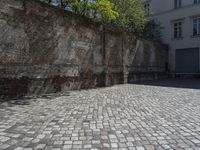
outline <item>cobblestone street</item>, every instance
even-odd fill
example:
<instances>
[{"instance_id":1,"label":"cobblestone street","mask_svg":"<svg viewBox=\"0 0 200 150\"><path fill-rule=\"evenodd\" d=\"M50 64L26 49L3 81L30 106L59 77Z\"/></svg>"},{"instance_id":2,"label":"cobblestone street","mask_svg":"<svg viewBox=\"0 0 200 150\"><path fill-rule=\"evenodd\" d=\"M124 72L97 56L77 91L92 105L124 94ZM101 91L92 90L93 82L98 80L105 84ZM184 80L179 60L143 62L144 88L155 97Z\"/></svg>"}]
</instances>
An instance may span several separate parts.
<instances>
[{"instance_id":1,"label":"cobblestone street","mask_svg":"<svg viewBox=\"0 0 200 150\"><path fill-rule=\"evenodd\" d=\"M139 150L168 149L173 149L177 150L182 149L200 149L200 80L168 80L142 84L129 84L97 89L86 90L69 92L68 94L55 97L50 96L34 99L27 99L0 103L0 149L19 150L43 149L47 150L52 149L56 150L75 149L125 149Z\"/></svg>"}]
</instances>

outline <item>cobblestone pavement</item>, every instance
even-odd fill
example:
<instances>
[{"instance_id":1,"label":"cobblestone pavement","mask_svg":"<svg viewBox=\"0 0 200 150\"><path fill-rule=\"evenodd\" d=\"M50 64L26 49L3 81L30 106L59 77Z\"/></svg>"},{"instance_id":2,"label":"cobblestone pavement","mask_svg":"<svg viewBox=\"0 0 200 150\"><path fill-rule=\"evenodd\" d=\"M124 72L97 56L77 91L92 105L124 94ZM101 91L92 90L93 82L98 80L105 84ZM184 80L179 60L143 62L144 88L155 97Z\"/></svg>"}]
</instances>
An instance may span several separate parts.
<instances>
[{"instance_id":1,"label":"cobblestone pavement","mask_svg":"<svg viewBox=\"0 0 200 150\"><path fill-rule=\"evenodd\" d=\"M56 150L65 149L124 149L142 150L165 149L176 149L174 150L184 149L188 150L193 149L200 149L200 90L194 86L200 85L200 81L196 81L192 84L195 88L181 88L181 83L179 88L175 87L170 87L176 82L168 81L162 81L162 86L131 84L123 85L119 85L112 87L88 90L76 91L71 92L67 95L51 98L50 97L6 102L0 104L0 149L13 149L20 150L43 149L47 150L52 149ZM190 82L182 82L186 84ZM165 86L163 83L167 83Z\"/></svg>"}]
</instances>

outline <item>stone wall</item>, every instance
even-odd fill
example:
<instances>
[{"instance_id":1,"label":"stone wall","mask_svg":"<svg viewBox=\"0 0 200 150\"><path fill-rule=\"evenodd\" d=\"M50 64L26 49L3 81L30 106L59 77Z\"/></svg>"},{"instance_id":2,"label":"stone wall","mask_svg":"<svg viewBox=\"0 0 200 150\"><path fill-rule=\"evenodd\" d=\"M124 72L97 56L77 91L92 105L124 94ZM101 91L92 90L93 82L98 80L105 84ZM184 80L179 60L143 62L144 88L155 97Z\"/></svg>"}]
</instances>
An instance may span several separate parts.
<instances>
[{"instance_id":1,"label":"stone wall","mask_svg":"<svg viewBox=\"0 0 200 150\"><path fill-rule=\"evenodd\" d=\"M133 75L138 73L157 72L165 72L165 64L167 61L166 49L163 45L141 40L135 41L129 39L123 38L121 33L115 29L105 27L85 17L76 15L72 13L64 11L55 7L44 4L35 0L1 0L0 3L0 95L13 95L36 94L47 93L85 88L92 88L100 86L108 86L116 84L121 84L125 81L134 79Z\"/></svg>"},{"instance_id":2,"label":"stone wall","mask_svg":"<svg viewBox=\"0 0 200 150\"><path fill-rule=\"evenodd\" d=\"M124 73L126 82L130 82L147 80L158 79L167 78L167 73L168 67L167 69L168 63L168 46L162 44L144 40L139 40L135 41L127 39L124 43Z\"/></svg>"}]
</instances>

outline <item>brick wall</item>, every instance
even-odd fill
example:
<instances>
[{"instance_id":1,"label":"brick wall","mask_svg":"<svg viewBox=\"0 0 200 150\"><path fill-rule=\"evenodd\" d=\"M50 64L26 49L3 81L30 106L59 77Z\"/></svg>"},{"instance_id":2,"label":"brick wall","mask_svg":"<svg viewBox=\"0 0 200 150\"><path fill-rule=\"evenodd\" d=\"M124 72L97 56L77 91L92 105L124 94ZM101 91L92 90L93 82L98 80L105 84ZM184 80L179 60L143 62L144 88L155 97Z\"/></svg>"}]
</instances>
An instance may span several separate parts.
<instances>
[{"instance_id":1,"label":"brick wall","mask_svg":"<svg viewBox=\"0 0 200 150\"><path fill-rule=\"evenodd\" d=\"M56 92L84 88L92 88L100 86L107 86L124 83L127 79L131 80L133 74L151 72L165 72L165 64L167 61L166 47L161 44L140 40L135 41L122 37L121 33L115 29L103 26L99 23L96 23L85 17L76 15L42 3L35 0L1 0L0 3L0 95L14 95L37 94Z\"/></svg>"}]
</instances>

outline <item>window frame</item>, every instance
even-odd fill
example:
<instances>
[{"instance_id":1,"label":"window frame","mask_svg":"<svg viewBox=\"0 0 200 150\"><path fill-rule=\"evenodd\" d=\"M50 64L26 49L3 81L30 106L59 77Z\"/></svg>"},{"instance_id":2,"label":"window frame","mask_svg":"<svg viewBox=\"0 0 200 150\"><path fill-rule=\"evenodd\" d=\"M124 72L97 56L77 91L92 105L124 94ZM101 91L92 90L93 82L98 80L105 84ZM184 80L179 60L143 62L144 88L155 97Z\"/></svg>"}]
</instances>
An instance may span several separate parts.
<instances>
[{"instance_id":1,"label":"window frame","mask_svg":"<svg viewBox=\"0 0 200 150\"><path fill-rule=\"evenodd\" d=\"M178 9L182 7L182 0L174 0L174 9Z\"/></svg>"},{"instance_id":2,"label":"window frame","mask_svg":"<svg viewBox=\"0 0 200 150\"><path fill-rule=\"evenodd\" d=\"M183 37L183 20L177 20L175 21L172 22L173 31L172 29L173 33L172 31L173 35L173 39L182 39Z\"/></svg>"},{"instance_id":3,"label":"window frame","mask_svg":"<svg viewBox=\"0 0 200 150\"><path fill-rule=\"evenodd\" d=\"M144 8L145 12L149 17L150 13L150 2L145 2L144 4Z\"/></svg>"},{"instance_id":4,"label":"window frame","mask_svg":"<svg viewBox=\"0 0 200 150\"><path fill-rule=\"evenodd\" d=\"M199 4L200 2L200 0L194 0L194 4Z\"/></svg>"},{"instance_id":5,"label":"window frame","mask_svg":"<svg viewBox=\"0 0 200 150\"><path fill-rule=\"evenodd\" d=\"M195 36L200 36L200 16L196 17L195 16L192 20L192 35ZM195 31L195 25L196 27L196 34ZM196 20L196 24L195 22Z\"/></svg>"}]
</instances>

